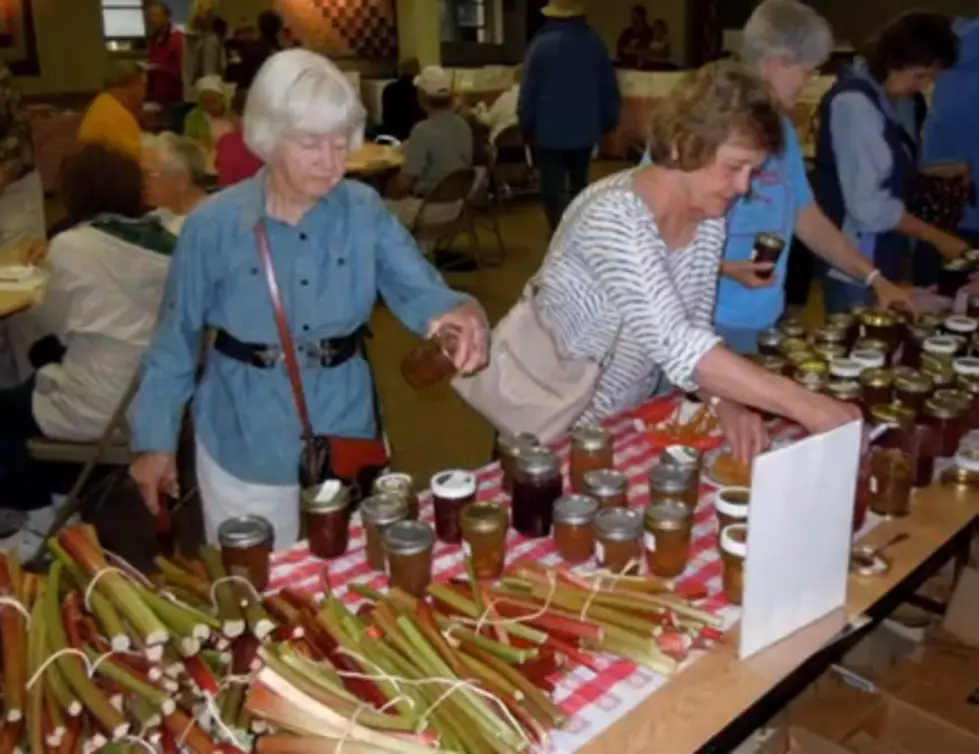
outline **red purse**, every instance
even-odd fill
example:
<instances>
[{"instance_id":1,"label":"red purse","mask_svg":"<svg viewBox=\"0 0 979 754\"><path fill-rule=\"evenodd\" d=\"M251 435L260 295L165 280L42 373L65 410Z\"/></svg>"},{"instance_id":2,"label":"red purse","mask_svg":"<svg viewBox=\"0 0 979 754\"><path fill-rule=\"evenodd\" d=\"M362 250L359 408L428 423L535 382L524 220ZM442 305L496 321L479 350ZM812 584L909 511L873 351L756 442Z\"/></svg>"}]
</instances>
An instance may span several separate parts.
<instances>
[{"instance_id":1,"label":"red purse","mask_svg":"<svg viewBox=\"0 0 979 754\"><path fill-rule=\"evenodd\" d=\"M314 434L304 393L294 344L285 315L271 257L265 225L260 222L256 228L258 246L272 303L275 320L285 363L303 432L299 471L299 481L302 488L315 486L330 478L340 478L350 486L355 499L371 490L374 481L388 466L389 458L385 444L381 438L354 438Z\"/></svg>"}]
</instances>

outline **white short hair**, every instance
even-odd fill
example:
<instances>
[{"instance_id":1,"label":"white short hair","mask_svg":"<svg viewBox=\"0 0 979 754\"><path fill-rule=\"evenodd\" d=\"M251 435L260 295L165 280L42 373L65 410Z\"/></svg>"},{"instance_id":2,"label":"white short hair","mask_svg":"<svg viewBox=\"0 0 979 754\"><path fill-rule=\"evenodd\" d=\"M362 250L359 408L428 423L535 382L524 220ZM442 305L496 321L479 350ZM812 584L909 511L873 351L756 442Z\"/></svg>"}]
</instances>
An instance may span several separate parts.
<instances>
[{"instance_id":1,"label":"white short hair","mask_svg":"<svg viewBox=\"0 0 979 754\"><path fill-rule=\"evenodd\" d=\"M246 145L259 157L267 163L281 139L289 133L326 134L349 134L350 149L358 149L362 144L366 112L357 94L343 72L324 56L302 49L291 49L273 54L261 67L249 92L244 114L243 128Z\"/></svg>"},{"instance_id":2,"label":"white short hair","mask_svg":"<svg viewBox=\"0 0 979 754\"><path fill-rule=\"evenodd\" d=\"M834 42L832 30L827 20L811 7L795 0L765 0L757 6L743 29L741 58L747 65L757 66L767 59L781 56L794 64L819 66L826 62L832 53Z\"/></svg>"},{"instance_id":3,"label":"white short hair","mask_svg":"<svg viewBox=\"0 0 979 754\"><path fill-rule=\"evenodd\" d=\"M142 138L142 149L147 150L158 150L166 170L176 172L188 172L193 183L199 186L206 185L208 179L205 153L198 143L189 137L181 136L172 132L162 132L158 134L144 134Z\"/></svg>"}]
</instances>

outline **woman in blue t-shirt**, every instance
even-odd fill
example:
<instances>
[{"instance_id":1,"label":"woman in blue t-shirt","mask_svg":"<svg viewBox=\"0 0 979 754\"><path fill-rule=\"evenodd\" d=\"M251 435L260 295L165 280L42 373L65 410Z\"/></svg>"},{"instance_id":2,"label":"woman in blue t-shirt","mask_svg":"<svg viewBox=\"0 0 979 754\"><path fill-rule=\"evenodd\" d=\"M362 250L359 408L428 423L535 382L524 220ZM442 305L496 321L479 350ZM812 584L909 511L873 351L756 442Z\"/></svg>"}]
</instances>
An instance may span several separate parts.
<instances>
[{"instance_id":1,"label":"woman in blue t-shirt","mask_svg":"<svg viewBox=\"0 0 979 754\"><path fill-rule=\"evenodd\" d=\"M830 25L812 8L794 0L765 0L756 9L743 30L742 59L768 82L783 110L784 150L768 159L754 178L750 193L739 199L728 214L728 233L717 299L715 327L731 348L744 352L754 351L757 332L775 325L784 310L784 281L793 234L828 264L872 289L881 306L912 307L908 293L883 277L870 260L864 258L814 202L809 187L804 160L790 114L804 88L832 51L833 41ZM752 261L755 236L761 232L774 233L785 241L785 250L774 266Z\"/></svg>"}]
</instances>

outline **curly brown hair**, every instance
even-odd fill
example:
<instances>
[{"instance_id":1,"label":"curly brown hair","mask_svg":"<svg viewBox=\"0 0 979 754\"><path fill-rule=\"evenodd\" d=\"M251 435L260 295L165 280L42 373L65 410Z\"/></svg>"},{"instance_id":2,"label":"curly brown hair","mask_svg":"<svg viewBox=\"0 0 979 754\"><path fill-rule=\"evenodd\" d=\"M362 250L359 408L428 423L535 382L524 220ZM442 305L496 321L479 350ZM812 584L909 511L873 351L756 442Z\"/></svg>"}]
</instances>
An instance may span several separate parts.
<instances>
[{"instance_id":1,"label":"curly brown hair","mask_svg":"<svg viewBox=\"0 0 979 754\"><path fill-rule=\"evenodd\" d=\"M83 147L63 160L59 172L59 193L69 217L73 222L84 222L102 214L112 214L135 218L142 216L146 211L143 199L143 175L139 164L130 156L106 146L92 144Z\"/></svg>"},{"instance_id":2,"label":"curly brown hair","mask_svg":"<svg viewBox=\"0 0 979 754\"><path fill-rule=\"evenodd\" d=\"M683 76L669 95L653 109L650 126L649 153L655 164L685 171L699 170L713 161L720 146L733 136L760 150L771 153L781 150L783 142L781 118L778 106L765 82L742 64L727 59L710 63Z\"/></svg>"}]
</instances>

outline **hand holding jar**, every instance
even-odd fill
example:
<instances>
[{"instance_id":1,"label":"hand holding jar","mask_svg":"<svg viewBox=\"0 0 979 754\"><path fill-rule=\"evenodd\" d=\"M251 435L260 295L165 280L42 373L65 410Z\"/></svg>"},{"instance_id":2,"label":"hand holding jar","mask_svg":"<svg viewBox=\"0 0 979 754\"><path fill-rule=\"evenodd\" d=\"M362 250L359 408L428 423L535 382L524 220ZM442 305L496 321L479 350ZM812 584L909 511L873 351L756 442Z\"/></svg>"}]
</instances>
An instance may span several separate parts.
<instances>
[{"instance_id":1,"label":"hand holding jar","mask_svg":"<svg viewBox=\"0 0 979 754\"><path fill-rule=\"evenodd\" d=\"M451 357L452 363L458 373L464 375L477 371L487 363L489 352L489 331L485 313L480 305L474 301L470 301L432 319L428 326L428 336L431 337L446 328L454 332L456 337L455 347Z\"/></svg>"},{"instance_id":2,"label":"hand holding jar","mask_svg":"<svg viewBox=\"0 0 979 754\"><path fill-rule=\"evenodd\" d=\"M753 458L768 448L770 441L760 414L732 401L720 400L714 408L720 426L731 446L733 456L741 462L750 463Z\"/></svg>"}]
</instances>

